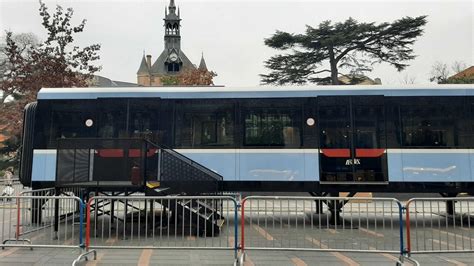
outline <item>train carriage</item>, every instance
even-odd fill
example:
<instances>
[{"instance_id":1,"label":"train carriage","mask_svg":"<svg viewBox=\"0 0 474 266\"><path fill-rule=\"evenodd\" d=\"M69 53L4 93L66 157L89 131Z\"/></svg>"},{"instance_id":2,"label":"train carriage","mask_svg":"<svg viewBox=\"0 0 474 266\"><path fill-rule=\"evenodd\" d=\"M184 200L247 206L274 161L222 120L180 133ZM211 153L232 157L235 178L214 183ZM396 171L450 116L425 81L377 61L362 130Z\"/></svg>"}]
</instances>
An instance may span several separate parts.
<instances>
[{"instance_id":1,"label":"train carriage","mask_svg":"<svg viewBox=\"0 0 474 266\"><path fill-rule=\"evenodd\" d=\"M163 145L222 176L218 189L229 191L290 191L319 193L340 191L428 192L456 194L463 192L474 194L474 89L472 85L428 85L407 87L367 86L260 87L248 88L218 87L146 87L124 88L43 88L38 94L38 101L26 106L20 176L22 184L37 187L57 184L59 179L58 146L62 140L99 139L113 140L128 139L146 139L158 145ZM109 172L108 183L131 180L133 164L124 176L116 180L121 175L118 158L125 156L124 149L95 149L95 165L88 159L88 178L93 179L94 173ZM155 150L147 150L144 157L152 156ZM134 158L132 149L126 155Z\"/></svg>"}]
</instances>

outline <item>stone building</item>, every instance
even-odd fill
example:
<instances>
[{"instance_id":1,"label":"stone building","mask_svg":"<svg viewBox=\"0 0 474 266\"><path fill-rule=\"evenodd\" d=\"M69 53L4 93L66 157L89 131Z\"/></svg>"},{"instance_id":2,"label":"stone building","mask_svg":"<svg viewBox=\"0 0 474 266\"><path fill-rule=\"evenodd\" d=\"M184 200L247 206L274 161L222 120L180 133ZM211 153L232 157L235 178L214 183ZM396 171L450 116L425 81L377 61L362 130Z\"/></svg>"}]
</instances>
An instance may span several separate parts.
<instances>
[{"instance_id":1,"label":"stone building","mask_svg":"<svg viewBox=\"0 0 474 266\"><path fill-rule=\"evenodd\" d=\"M137 72L137 84L143 86L162 86L162 78L168 76L174 76L186 70L197 70L196 66L190 61L181 48L180 22L181 22L179 7L177 10L174 0L170 0L170 4L165 10L164 26L165 30L164 39L164 49L152 65L152 56L144 54ZM207 69L205 61L202 55L199 67L199 69Z\"/></svg>"}]
</instances>

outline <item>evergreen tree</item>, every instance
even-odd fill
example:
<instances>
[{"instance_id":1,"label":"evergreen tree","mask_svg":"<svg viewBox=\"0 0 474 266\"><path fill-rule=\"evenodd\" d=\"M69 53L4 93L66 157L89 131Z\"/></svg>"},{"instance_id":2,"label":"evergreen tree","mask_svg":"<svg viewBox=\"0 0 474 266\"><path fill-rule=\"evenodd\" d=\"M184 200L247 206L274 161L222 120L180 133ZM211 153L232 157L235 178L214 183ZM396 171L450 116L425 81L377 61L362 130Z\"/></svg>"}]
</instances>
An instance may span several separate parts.
<instances>
[{"instance_id":1,"label":"evergreen tree","mask_svg":"<svg viewBox=\"0 0 474 266\"><path fill-rule=\"evenodd\" d=\"M411 60L415 58L412 47L417 37L421 36L423 32L423 26L427 23L426 16L413 17L405 17L390 23L386 22L381 24L371 23L360 23L351 17L345 21L333 24L329 21L324 21L316 29L308 25L305 34L295 34L279 31L269 38L265 39L265 45L288 53L276 55L264 62L265 66L272 71L268 74L261 74L261 80L263 84L274 84L278 85L291 84L320 83L338 85L339 68L349 68L352 74L358 74L372 70L372 66L376 63L386 62L393 65L399 72L407 67L406 61ZM322 67L325 62L329 64L329 68ZM327 73L330 75L321 77L322 73Z\"/></svg>"}]
</instances>

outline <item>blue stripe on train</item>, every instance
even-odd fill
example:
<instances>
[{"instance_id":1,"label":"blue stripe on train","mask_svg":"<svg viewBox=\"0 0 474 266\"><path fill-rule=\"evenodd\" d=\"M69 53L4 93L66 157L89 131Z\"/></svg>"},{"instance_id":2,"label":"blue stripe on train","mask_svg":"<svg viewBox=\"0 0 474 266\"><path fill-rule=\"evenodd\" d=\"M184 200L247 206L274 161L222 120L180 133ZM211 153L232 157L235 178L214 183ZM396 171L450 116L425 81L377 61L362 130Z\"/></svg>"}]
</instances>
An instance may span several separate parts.
<instances>
[{"instance_id":1,"label":"blue stripe on train","mask_svg":"<svg viewBox=\"0 0 474 266\"><path fill-rule=\"evenodd\" d=\"M467 152L461 152L457 153L452 150L448 153L428 153L424 150L426 152L415 153L417 152L412 150L408 153L403 152L399 153L388 153L389 175L390 181L397 182L403 181L408 182L466 182L473 181L474 173L472 169L474 165L474 154Z\"/></svg>"},{"instance_id":2,"label":"blue stripe on train","mask_svg":"<svg viewBox=\"0 0 474 266\"><path fill-rule=\"evenodd\" d=\"M302 152L277 153L273 151L268 153L263 152L246 152L242 150L235 152L219 152L215 153L210 150L207 152L183 152L183 154L222 175L226 181L238 180L247 181L254 180L277 181L319 181L319 160L318 153L301 151ZM429 150L422 150L418 153L414 150L404 153L403 151L393 152L388 151L388 165L389 181L394 182L474 182L474 149L469 152L465 150L457 152L452 150L448 153L428 153ZM32 181L54 181L56 168L56 153L52 150L34 151Z\"/></svg>"}]
</instances>

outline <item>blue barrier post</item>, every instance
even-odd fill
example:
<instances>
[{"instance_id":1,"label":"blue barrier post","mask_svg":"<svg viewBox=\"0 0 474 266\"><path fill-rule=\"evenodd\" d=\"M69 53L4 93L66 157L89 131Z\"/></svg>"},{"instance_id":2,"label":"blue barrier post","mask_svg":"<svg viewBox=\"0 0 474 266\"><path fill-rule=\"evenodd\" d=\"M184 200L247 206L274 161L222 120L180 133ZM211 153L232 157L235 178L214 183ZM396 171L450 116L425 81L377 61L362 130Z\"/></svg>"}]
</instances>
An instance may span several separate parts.
<instances>
[{"instance_id":1,"label":"blue barrier post","mask_svg":"<svg viewBox=\"0 0 474 266\"><path fill-rule=\"evenodd\" d=\"M83 234L83 230L84 212L84 204L81 199L79 206L79 213L80 211L79 221L80 225L79 230L79 247L84 248Z\"/></svg>"},{"instance_id":2,"label":"blue barrier post","mask_svg":"<svg viewBox=\"0 0 474 266\"><path fill-rule=\"evenodd\" d=\"M398 200L397 203L399 207L399 221L400 245L400 255L403 256L405 252L404 248L403 229L403 210L404 208Z\"/></svg>"},{"instance_id":3,"label":"blue barrier post","mask_svg":"<svg viewBox=\"0 0 474 266\"><path fill-rule=\"evenodd\" d=\"M234 199L234 204L235 208L234 213L234 257L236 261L238 258L238 236L239 238L238 231L238 225L239 227L238 220L238 208L240 207L240 203L236 203L238 202Z\"/></svg>"}]
</instances>

